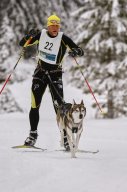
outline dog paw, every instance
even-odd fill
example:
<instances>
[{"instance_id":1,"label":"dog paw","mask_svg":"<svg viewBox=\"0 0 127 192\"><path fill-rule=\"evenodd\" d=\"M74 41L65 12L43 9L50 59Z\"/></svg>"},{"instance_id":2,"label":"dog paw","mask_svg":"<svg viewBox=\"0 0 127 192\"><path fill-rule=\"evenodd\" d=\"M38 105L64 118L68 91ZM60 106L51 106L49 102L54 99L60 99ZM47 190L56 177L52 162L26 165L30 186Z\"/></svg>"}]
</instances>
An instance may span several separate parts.
<instances>
[{"instance_id":1,"label":"dog paw","mask_svg":"<svg viewBox=\"0 0 127 192\"><path fill-rule=\"evenodd\" d=\"M71 155L71 158L78 158L74 155Z\"/></svg>"},{"instance_id":2,"label":"dog paw","mask_svg":"<svg viewBox=\"0 0 127 192\"><path fill-rule=\"evenodd\" d=\"M64 142L62 141L60 141L60 146L63 147L64 146Z\"/></svg>"},{"instance_id":3,"label":"dog paw","mask_svg":"<svg viewBox=\"0 0 127 192\"><path fill-rule=\"evenodd\" d=\"M71 158L76 158L76 153L72 152L71 153Z\"/></svg>"}]
</instances>

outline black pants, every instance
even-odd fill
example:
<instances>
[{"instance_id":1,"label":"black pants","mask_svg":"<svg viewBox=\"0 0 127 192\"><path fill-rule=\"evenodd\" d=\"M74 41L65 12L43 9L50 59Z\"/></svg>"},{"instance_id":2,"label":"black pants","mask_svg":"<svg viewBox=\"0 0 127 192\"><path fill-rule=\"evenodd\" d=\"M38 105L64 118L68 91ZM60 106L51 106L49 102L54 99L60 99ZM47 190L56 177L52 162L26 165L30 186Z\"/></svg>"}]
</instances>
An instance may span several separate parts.
<instances>
[{"instance_id":1,"label":"black pants","mask_svg":"<svg viewBox=\"0 0 127 192\"><path fill-rule=\"evenodd\" d=\"M47 86L49 86L49 89L52 97L53 105L56 113L58 105L61 105L63 100L63 91L62 74L62 70L58 70L56 66L52 65L46 65L46 67L40 68L40 66L37 67L35 71L33 76L32 89L32 102L31 109L29 115L31 130L32 131L33 131L37 130L37 128L39 120L39 110L42 98Z\"/></svg>"}]
</instances>

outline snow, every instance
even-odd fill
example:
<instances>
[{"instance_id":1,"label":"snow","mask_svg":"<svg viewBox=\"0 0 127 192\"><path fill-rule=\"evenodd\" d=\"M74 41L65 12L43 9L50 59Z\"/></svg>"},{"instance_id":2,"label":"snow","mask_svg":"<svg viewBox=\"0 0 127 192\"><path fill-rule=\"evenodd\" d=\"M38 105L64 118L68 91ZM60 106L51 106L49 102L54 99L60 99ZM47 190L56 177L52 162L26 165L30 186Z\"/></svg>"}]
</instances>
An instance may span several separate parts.
<instances>
[{"instance_id":1,"label":"snow","mask_svg":"<svg viewBox=\"0 0 127 192\"><path fill-rule=\"evenodd\" d=\"M102 18L101 24L102 23L108 22L110 17L109 13L105 13Z\"/></svg>"},{"instance_id":2,"label":"snow","mask_svg":"<svg viewBox=\"0 0 127 192\"><path fill-rule=\"evenodd\" d=\"M114 0L116 1L113 1L112 10L112 15L110 16L115 17L119 15L119 5L118 0Z\"/></svg>"},{"instance_id":3,"label":"snow","mask_svg":"<svg viewBox=\"0 0 127 192\"><path fill-rule=\"evenodd\" d=\"M97 52L99 50L99 46L100 46L98 42L100 41L102 32L99 32L93 36L89 42L89 43L86 47L92 50L94 48Z\"/></svg>"},{"instance_id":4,"label":"snow","mask_svg":"<svg viewBox=\"0 0 127 192\"><path fill-rule=\"evenodd\" d=\"M69 16L73 16L74 17L78 15L83 11L84 11L84 7L80 7L82 8L77 9L69 14L71 15Z\"/></svg>"},{"instance_id":5,"label":"snow","mask_svg":"<svg viewBox=\"0 0 127 192\"><path fill-rule=\"evenodd\" d=\"M81 149L94 151L99 149L99 153L95 154L83 153L77 153L77 158L71 159L69 153L65 153L61 151L55 151L55 149L61 149L59 141L60 141L60 136L55 119L55 115L48 88L44 96L40 110L40 120L38 128L39 137L36 145L48 149L46 152L34 151L15 150L10 147L17 145L22 144L28 135L29 131L29 126L28 115L30 104L30 93L31 79L28 81L21 83L17 83L10 85L14 95L21 106L25 109L23 113L15 113L0 115L0 188L2 192L47 192L102 192L125 192L127 189L126 178L127 180L127 119L125 118L116 119L112 120L94 119L94 112L91 108L90 105L92 101L92 96L83 95L81 91L69 86L70 85L64 84L65 96L66 101L70 102L74 99L78 102L83 99L87 108L87 115L84 122L84 130L80 142L79 148Z\"/></svg>"},{"instance_id":6,"label":"snow","mask_svg":"<svg viewBox=\"0 0 127 192\"><path fill-rule=\"evenodd\" d=\"M93 17L96 17L98 13L97 14L97 10L93 9L95 10L90 10L82 14L81 17L83 19L88 19L89 17L89 19Z\"/></svg>"},{"instance_id":7,"label":"snow","mask_svg":"<svg viewBox=\"0 0 127 192\"><path fill-rule=\"evenodd\" d=\"M118 20L116 20L116 23L117 33L121 35L121 33L122 33L126 32L126 28L124 23L122 23Z\"/></svg>"}]
</instances>

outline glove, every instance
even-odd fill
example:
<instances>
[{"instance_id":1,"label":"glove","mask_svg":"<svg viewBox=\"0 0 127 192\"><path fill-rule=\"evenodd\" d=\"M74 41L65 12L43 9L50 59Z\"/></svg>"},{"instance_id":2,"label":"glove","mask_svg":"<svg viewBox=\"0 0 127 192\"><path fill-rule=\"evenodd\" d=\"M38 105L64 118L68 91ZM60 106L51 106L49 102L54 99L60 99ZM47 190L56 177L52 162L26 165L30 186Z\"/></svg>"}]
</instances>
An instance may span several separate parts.
<instances>
[{"instance_id":1,"label":"glove","mask_svg":"<svg viewBox=\"0 0 127 192\"><path fill-rule=\"evenodd\" d=\"M29 36L34 37L39 33L39 30L37 29L31 29L28 34Z\"/></svg>"},{"instance_id":2,"label":"glove","mask_svg":"<svg viewBox=\"0 0 127 192\"><path fill-rule=\"evenodd\" d=\"M72 48L72 50L68 52L69 54L69 56L74 57L78 55L79 53L78 48Z\"/></svg>"}]
</instances>

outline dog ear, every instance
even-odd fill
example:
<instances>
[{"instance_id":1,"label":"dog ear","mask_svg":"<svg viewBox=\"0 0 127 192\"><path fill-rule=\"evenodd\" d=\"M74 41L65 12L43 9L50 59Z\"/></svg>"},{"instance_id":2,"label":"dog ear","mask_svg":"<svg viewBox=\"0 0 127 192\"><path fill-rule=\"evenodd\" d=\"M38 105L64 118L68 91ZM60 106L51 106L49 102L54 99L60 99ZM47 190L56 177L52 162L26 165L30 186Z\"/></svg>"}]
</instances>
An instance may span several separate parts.
<instances>
[{"instance_id":1,"label":"dog ear","mask_svg":"<svg viewBox=\"0 0 127 192\"><path fill-rule=\"evenodd\" d=\"M84 105L84 102L82 98L81 103L81 105Z\"/></svg>"},{"instance_id":2,"label":"dog ear","mask_svg":"<svg viewBox=\"0 0 127 192\"><path fill-rule=\"evenodd\" d=\"M73 105L77 104L76 103L74 99L73 100Z\"/></svg>"}]
</instances>

